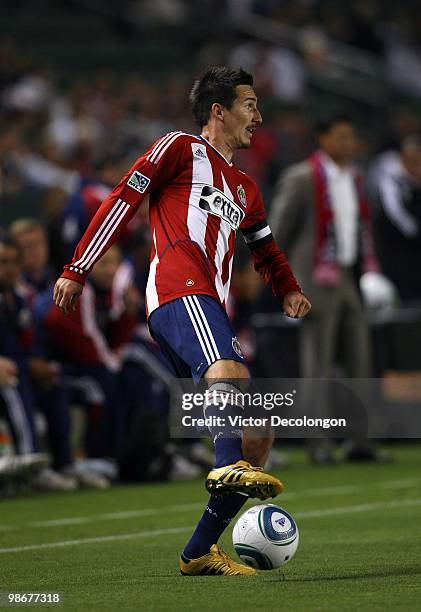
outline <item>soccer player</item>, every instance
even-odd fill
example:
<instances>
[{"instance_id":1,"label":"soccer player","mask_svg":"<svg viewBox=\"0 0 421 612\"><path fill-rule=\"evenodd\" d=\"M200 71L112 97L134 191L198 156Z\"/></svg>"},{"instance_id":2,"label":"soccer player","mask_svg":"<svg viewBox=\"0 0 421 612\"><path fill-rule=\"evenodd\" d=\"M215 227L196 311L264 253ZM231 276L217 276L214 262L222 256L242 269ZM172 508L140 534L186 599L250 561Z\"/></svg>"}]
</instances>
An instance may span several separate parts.
<instances>
[{"instance_id":1,"label":"soccer player","mask_svg":"<svg viewBox=\"0 0 421 612\"><path fill-rule=\"evenodd\" d=\"M225 310L229 289L236 231L240 229L251 251L255 268L272 287L289 317L302 317L310 310L310 303L301 290L284 255L275 243L267 223L262 197L254 181L232 164L235 149L250 147L254 130L262 123L251 75L240 69L212 66L195 82L190 97L194 116L202 131L198 136L177 132L170 133L159 140L138 160L102 204L81 240L71 263L67 265L55 288L55 302L65 314L73 309L87 275L95 263L118 237L145 197L149 195L149 214L153 242L146 298L149 328L179 377L205 378L213 397L239 397L239 385L250 377L240 347ZM183 575L254 575L256 570L233 561L216 545L220 535L250 496L264 499L275 496L283 490L282 482L261 470L272 442L268 437L256 441L233 427L229 430L217 425L209 428L215 447L216 463L206 480L206 486L211 495L203 515L181 555L180 568ZM206 406L205 413L209 418L219 413L218 400ZM241 413L242 405L226 405L224 417Z\"/></svg>"}]
</instances>

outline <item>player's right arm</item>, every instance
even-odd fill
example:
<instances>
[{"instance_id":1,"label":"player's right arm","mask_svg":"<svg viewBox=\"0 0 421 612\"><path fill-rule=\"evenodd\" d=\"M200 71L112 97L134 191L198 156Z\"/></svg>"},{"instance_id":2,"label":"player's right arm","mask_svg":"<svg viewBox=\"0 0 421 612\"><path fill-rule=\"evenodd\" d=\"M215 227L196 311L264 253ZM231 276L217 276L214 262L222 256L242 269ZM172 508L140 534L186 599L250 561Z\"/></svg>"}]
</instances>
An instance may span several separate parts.
<instances>
[{"instance_id":1,"label":"player's right arm","mask_svg":"<svg viewBox=\"0 0 421 612\"><path fill-rule=\"evenodd\" d=\"M157 189L175 175L178 169L183 150L183 134L179 132L173 132L160 139L141 157L137 161L102 203L77 246L71 263L64 266L64 271L54 287L54 302L61 310L65 314L75 310L76 303L82 292L86 278L96 262L121 235L125 227L136 212L145 196L152 190Z\"/></svg>"}]
</instances>

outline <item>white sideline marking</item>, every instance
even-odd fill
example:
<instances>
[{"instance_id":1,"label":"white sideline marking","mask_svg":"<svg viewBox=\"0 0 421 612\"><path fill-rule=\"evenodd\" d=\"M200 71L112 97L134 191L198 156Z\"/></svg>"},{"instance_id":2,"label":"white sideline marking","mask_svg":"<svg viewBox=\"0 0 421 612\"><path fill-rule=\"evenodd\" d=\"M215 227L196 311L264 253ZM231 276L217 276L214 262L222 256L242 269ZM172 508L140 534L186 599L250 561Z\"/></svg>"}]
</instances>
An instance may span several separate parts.
<instances>
[{"instance_id":1,"label":"white sideline marking","mask_svg":"<svg viewBox=\"0 0 421 612\"><path fill-rule=\"evenodd\" d=\"M78 517L66 517L59 519L54 519L38 521L33 521L25 524L26 526L38 528L44 528L69 525L77 525L100 521L128 519L162 514L168 512L181 512L200 509L204 507L204 502L199 502L195 503L173 505L157 508L149 508L130 511L123 511L112 513L107 513ZM350 485L337 486L320 488L296 493L284 493L281 499L286 501L309 497L319 497L337 495L344 495L361 492L368 489L402 489L416 486L421 484L421 479L417 478L407 478L409 479L383 481L366 486ZM0 525L0 531L11 531L20 528L15 525Z\"/></svg>"},{"instance_id":2,"label":"white sideline marking","mask_svg":"<svg viewBox=\"0 0 421 612\"><path fill-rule=\"evenodd\" d=\"M380 509L398 508L416 506L421 505L421 498L414 498L416 499L396 500L392 500L388 502L376 502L351 506L331 508L328 508L320 510L300 512L295 512L294 517L298 519L315 518L334 515L363 512Z\"/></svg>"},{"instance_id":3,"label":"white sideline marking","mask_svg":"<svg viewBox=\"0 0 421 612\"><path fill-rule=\"evenodd\" d=\"M0 554L26 552L26 551L48 549L87 544L91 544L116 541L129 540L135 538L147 537L182 533L193 530L195 526L180 527L131 533L71 540L7 548L0 548ZM321 510L293 513L297 519L315 518L334 515L346 514L364 512L381 509L398 508L417 506L421 506L421 498L416 498L399 501L395 500L388 502L380 502L333 508L329 508Z\"/></svg>"},{"instance_id":4,"label":"white sideline marking","mask_svg":"<svg viewBox=\"0 0 421 612\"><path fill-rule=\"evenodd\" d=\"M368 489L398 489L409 488L413 486L421 485L421 479L417 478L409 478L407 479L382 481L365 486L357 485L348 485L320 488L298 493L286 493L282 495L282 499L289 500L304 497L312 497L338 495L344 495L361 492Z\"/></svg>"},{"instance_id":5,"label":"white sideline marking","mask_svg":"<svg viewBox=\"0 0 421 612\"><path fill-rule=\"evenodd\" d=\"M143 509L132 511L101 514L84 517L47 520L28 523L30 527L50 527L94 522L98 520L112 520L129 518L135 518L145 516L152 516L156 514L161 514L169 511L174 512L180 512L199 509L205 505L201 502L196 503L182 504L155 508ZM421 484L421 479L413 479L409 479L396 481L396 480L385 481L366 487L355 485L349 485L321 488L299 493L286 493L282 495L282 500L288 500L306 497L311 497L352 494L367 489L379 488L383 489L396 488L405 488Z\"/></svg>"},{"instance_id":6,"label":"white sideline marking","mask_svg":"<svg viewBox=\"0 0 421 612\"><path fill-rule=\"evenodd\" d=\"M56 519L51 520L37 521L27 523L28 526L35 527L50 527L77 524L82 524L91 522L95 522L98 520L114 520L135 518L145 516L153 516L157 514L161 514L169 511L174 512L182 512L188 510L193 510L204 507L204 502L198 503L165 506L165 508L155 508L143 509L132 511L126 511L94 515L84 517Z\"/></svg>"},{"instance_id":7,"label":"white sideline marking","mask_svg":"<svg viewBox=\"0 0 421 612\"><path fill-rule=\"evenodd\" d=\"M86 544L108 542L132 539L134 538L156 536L185 532L186 531L191 531L192 527L183 527L162 529L125 534L121 534L88 538L62 541L51 543L39 544L8 548L0 548L0 553L8 553L21 552L33 550L47 549Z\"/></svg>"},{"instance_id":8,"label":"white sideline marking","mask_svg":"<svg viewBox=\"0 0 421 612\"><path fill-rule=\"evenodd\" d=\"M55 526L70 525L79 524L83 524L87 522L87 517L72 517L74 518L68 517L70 518L55 519L47 521L37 521L28 523L29 526L34 527Z\"/></svg>"}]
</instances>

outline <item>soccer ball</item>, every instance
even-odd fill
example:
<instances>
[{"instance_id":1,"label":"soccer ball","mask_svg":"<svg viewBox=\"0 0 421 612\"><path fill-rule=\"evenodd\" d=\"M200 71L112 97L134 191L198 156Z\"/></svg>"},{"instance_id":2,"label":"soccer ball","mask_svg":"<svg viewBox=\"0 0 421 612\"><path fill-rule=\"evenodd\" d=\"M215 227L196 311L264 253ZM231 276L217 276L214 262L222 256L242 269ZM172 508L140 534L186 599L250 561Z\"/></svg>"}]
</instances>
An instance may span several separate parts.
<instances>
[{"instance_id":1,"label":"soccer ball","mask_svg":"<svg viewBox=\"0 0 421 612\"><path fill-rule=\"evenodd\" d=\"M280 567L289 561L295 554L299 540L299 530L292 516L280 507L272 504L253 506L240 516L233 529L233 545L240 558L248 565L261 570L269 570Z\"/></svg>"}]
</instances>

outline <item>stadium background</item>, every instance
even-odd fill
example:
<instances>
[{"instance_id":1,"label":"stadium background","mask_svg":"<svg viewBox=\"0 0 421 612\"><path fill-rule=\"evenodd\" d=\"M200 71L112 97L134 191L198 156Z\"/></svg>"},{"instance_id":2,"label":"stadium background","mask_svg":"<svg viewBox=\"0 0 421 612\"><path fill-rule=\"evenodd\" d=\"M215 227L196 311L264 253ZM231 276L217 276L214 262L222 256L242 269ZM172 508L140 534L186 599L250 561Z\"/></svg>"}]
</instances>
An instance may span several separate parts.
<instances>
[{"instance_id":1,"label":"stadium background","mask_svg":"<svg viewBox=\"0 0 421 612\"><path fill-rule=\"evenodd\" d=\"M228 0L195 2L186 0L126 0L117 6L113 2L88 0L54 2L17 0L2 2L0 9L0 78L1 96L0 135L0 210L2 231L6 233L12 223L24 218L39 219L47 230L50 252L49 266L52 277L61 270L85 224L82 219L75 229L68 215L69 203L83 180L92 180L97 185L113 184L141 152L166 131L177 129L195 132L186 98L194 76L209 64L243 65L254 73L264 124L254 137L251 149L237 153L237 164L259 182L269 210L277 179L283 169L307 157L315 148L315 123L333 112L343 112L354 118L359 137L358 163L374 186L379 162L384 154L396 154L404 137L420 135L421 127L420 49L421 11L417 2L383 2L368 0L352 4L326 1ZM421 368L421 295L417 273L420 268L420 233L406 267L414 269L414 292L410 299L399 296L391 307L369 309L375 374L402 383L403 394L397 401L419 401L416 382ZM234 286L244 303L232 315L240 314L238 323L259 376L298 376L297 327L280 316L277 304L249 272L239 249ZM131 256L143 284L147 263L148 240L143 217L122 245ZM380 228L376 233L379 254L388 249ZM11 451L6 433L2 450ZM378 212L373 198L372 211L375 224ZM82 441L73 440L80 454ZM144 405L156 400L146 397Z\"/></svg>"}]
</instances>

